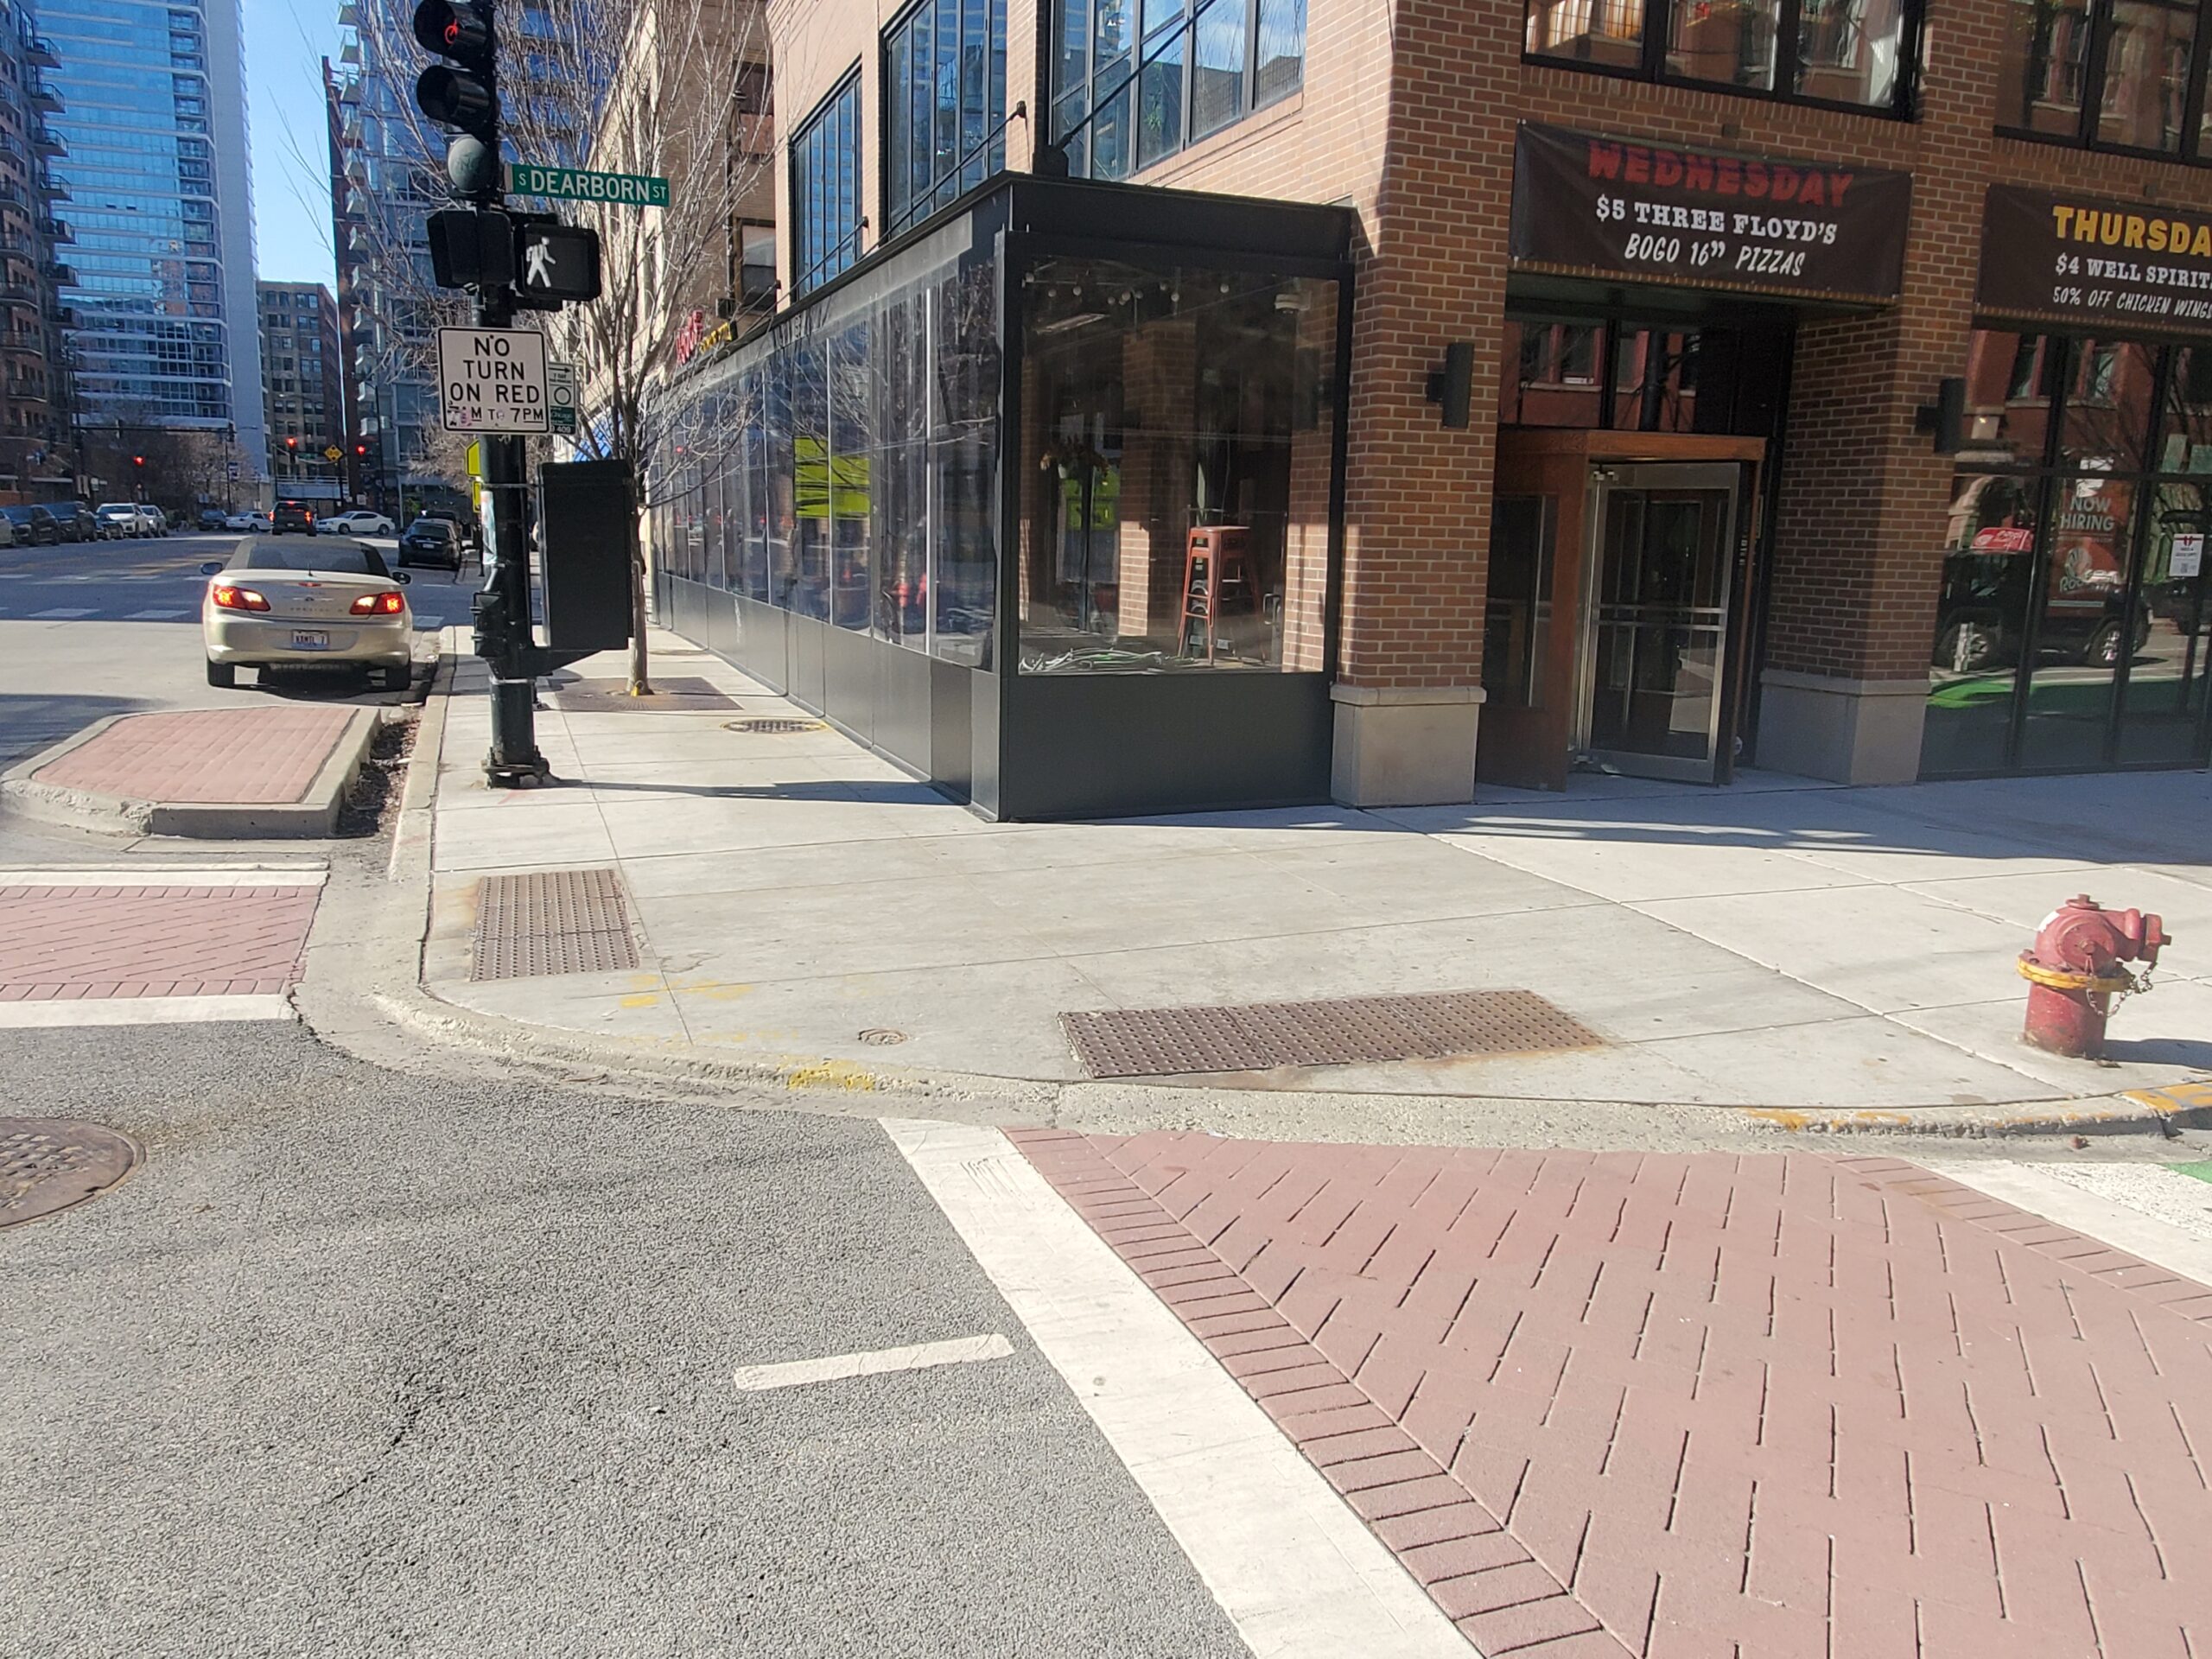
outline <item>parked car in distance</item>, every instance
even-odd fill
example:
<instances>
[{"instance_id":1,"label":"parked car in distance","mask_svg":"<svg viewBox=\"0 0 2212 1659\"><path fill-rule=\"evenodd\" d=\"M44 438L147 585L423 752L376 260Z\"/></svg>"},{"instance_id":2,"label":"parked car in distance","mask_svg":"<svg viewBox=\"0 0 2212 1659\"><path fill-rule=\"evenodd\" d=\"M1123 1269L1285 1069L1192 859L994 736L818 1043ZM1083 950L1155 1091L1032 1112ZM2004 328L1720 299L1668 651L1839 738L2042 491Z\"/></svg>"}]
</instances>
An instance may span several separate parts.
<instances>
[{"instance_id":1,"label":"parked car in distance","mask_svg":"<svg viewBox=\"0 0 2212 1659\"><path fill-rule=\"evenodd\" d=\"M324 532L360 536L391 536L397 531L394 522L386 516L365 509L355 509L327 517L321 524Z\"/></svg>"},{"instance_id":2,"label":"parked car in distance","mask_svg":"<svg viewBox=\"0 0 2212 1659\"><path fill-rule=\"evenodd\" d=\"M412 564L431 565L459 571L462 560L462 545L455 525L450 520L425 515L414 521L398 543L397 563L402 569Z\"/></svg>"},{"instance_id":3,"label":"parked car in distance","mask_svg":"<svg viewBox=\"0 0 2212 1659\"><path fill-rule=\"evenodd\" d=\"M0 549L16 546L16 539L14 522L3 515L0 515Z\"/></svg>"},{"instance_id":4,"label":"parked car in distance","mask_svg":"<svg viewBox=\"0 0 2212 1659\"><path fill-rule=\"evenodd\" d=\"M62 525L54 512L46 505L38 503L0 507L0 512L12 522L17 544L53 545L65 539Z\"/></svg>"},{"instance_id":5,"label":"parked car in distance","mask_svg":"<svg viewBox=\"0 0 2212 1659\"><path fill-rule=\"evenodd\" d=\"M252 533L269 533L270 530L270 519L268 514L254 511L241 511L230 513L226 518L225 528L229 531Z\"/></svg>"},{"instance_id":6,"label":"parked car in distance","mask_svg":"<svg viewBox=\"0 0 2212 1659\"><path fill-rule=\"evenodd\" d=\"M151 534L158 537L168 535L170 527L168 518L164 509L150 504L140 504L140 511L149 524Z\"/></svg>"},{"instance_id":7,"label":"parked car in distance","mask_svg":"<svg viewBox=\"0 0 2212 1659\"><path fill-rule=\"evenodd\" d=\"M316 518L313 508L304 501L287 499L277 502L272 516L271 525L274 533L283 534L289 533L314 534L316 528Z\"/></svg>"},{"instance_id":8,"label":"parked car in distance","mask_svg":"<svg viewBox=\"0 0 2212 1659\"><path fill-rule=\"evenodd\" d=\"M379 553L358 541L326 537L308 540L271 537L245 541L226 563L202 567L210 578L202 611L207 683L219 687L234 687L238 667L268 668L333 662L361 665L384 690L405 690L411 677L414 619L401 588L410 578L389 570Z\"/></svg>"},{"instance_id":9,"label":"parked car in distance","mask_svg":"<svg viewBox=\"0 0 2212 1659\"><path fill-rule=\"evenodd\" d=\"M443 521L453 525L462 548L480 551L481 542L479 526L473 518L454 510L442 507L425 508L420 515L421 518Z\"/></svg>"},{"instance_id":10,"label":"parked car in distance","mask_svg":"<svg viewBox=\"0 0 2212 1659\"><path fill-rule=\"evenodd\" d=\"M103 531L92 508L85 503L74 501L60 501L49 504L49 509L57 520L60 539L67 542L95 541L103 538Z\"/></svg>"},{"instance_id":11,"label":"parked car in distance","mask_svg":"<svg viewBox=\"0 0 2212 1659\"><path fill-rule=\"evenodd\" d=\"M107 536L117 538L149 537L158 533L149 509L136 503L107 503L97 507L95 515Z\"/></svg>"},{"instance_id":12,"label":"parked car in distance","mask_svg":"<svg viewBox=\"0 0 2212 1659\"><path fill-rule=\"evenodd\" d=\"M227 514L221 509L210 506L201 509L197 520L198 528L202 531L224 531L227 526Z\"/></svg>"}]
</instances>

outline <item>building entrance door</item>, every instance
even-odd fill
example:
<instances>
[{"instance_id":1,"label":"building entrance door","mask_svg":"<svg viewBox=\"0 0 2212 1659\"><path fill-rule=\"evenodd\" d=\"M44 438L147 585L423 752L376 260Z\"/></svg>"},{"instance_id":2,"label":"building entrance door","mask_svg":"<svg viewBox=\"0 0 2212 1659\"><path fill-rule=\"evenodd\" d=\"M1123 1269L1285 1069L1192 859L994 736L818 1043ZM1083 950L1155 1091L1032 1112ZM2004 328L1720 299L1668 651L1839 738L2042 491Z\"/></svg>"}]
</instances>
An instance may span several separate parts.
<instances>
[{"instance_id":1,"label":"building entrance door","mask_svg":"<svg viewBox=\"0 0 2212 1659\"><path fill-rule=\"evenodd\" d=\"M1745 527L1753 522L1765 444L1756 439L1695 434L1510 429L1500 431L1491 517L1477 769L1478 780L1521 787L1562 790L1573 766L1709 783L1728 779L1745 694L1746 629L1757 569Z\"/></svg>"},{"instance_id":2,"label":"building entrance door","mask_svg":"<svg viewBox=\"0 0 2212 1659\"><path fill-rule=\"evenodd\" d=\"M1598 464L1591 467L1592 536L1580 634L1579 691L1572 744L1576 761L1608 771L1709 783L1718 777L1726 679L1731 594L1741 467L1736 464Z\"/></svg>"}]
</instances>

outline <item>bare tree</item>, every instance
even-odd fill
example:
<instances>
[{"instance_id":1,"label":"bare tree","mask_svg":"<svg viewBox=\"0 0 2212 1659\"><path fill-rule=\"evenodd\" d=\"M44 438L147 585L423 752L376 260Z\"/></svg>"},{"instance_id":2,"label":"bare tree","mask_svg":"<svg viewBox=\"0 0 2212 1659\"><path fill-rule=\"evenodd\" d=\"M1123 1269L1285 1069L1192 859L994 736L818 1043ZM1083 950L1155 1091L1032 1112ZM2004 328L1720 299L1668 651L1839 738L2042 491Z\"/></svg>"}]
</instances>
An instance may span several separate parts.
<instances>
[{"instance_id":1,"label":"bare tree","mask_svg":"<svg viewBox=\"0 0 2212 1659\"><path fill-rule=\"evenodd\" d=\"M601 233L602 293L597 301L537 315L554 356L575 365L581 408L575 448L586 458L626 461L639 480L639 515L671 499L678 476L675 449L683 442L696 470L702 456L696 444L677 437L667 380L697 353L731 335L747 303L767 296L747 290L747 247L759 248L772 219L772 127L765 7L761 0L511 0L500 8L502 130L510 160L665 177L669 187L664 206L559 201L547 205ZM432 289L421 254L387 232L391 257L379 263L378 280L413 289L429 314L458 311L461 296ZM631 691L650 693L643 535L632 535ZM371 0L361 27L387 33L367 49L413 54L402 0ZM419 154L441 157L446 137L409 110ZM401 372L429 376L427 327L416 331ZM712 451L721 435L698 434Z\"/></svg>"}]
</instances>

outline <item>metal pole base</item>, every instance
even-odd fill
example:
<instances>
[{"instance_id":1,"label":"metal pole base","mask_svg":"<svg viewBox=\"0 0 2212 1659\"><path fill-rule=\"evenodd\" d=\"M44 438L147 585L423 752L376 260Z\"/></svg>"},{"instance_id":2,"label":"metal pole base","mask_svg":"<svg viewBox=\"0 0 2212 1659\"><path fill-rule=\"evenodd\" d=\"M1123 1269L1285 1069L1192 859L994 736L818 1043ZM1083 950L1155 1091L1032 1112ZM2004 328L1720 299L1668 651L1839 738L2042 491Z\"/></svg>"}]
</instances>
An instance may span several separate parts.
<instances>
[{"instance_id":1,"label":"metal pole base","mask_svg":"<svg viewBox=\"0 0 2212 1659\"><path fill-rule=\"evenodd\" d=\"M535 678L495 678L491 688L493 739L483 768L488 786L495 788L533 788L550 780L550 767L535 744L533 714Z\"/></svg>"}]
</instances>

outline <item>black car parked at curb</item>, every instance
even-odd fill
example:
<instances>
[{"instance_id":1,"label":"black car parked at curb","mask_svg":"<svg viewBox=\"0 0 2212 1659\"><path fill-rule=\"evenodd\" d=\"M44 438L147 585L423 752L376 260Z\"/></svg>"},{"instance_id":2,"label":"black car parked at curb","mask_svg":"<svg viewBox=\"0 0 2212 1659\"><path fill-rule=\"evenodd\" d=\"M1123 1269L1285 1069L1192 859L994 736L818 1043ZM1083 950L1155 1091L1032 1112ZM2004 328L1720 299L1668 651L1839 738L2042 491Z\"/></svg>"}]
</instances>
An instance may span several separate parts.
<instances>
[{"instance_id":1,"label":"black car parked at curb","mask_svg":"<svg viewBox=\"0 0 2212 1659\"><path fill-rule=\"evenodd\" d=\"M54 512L43 504L26 504L0 507L0 512L9 518L14 528L16 543L20 545L54 545L66 539L65 528Z\"/></svg>"},{"instance_id":2,"label":"black car parked at curb","mask_svg":"<svg viewBox=\"0 0 2212 1659\"><path fill-rule=\"evenodd\" d=\"M446 519L422 517L410 524L397 543L397 563L402 568L415 564L429 565L460 571L464 552L454 525Z\"/></svg>"}]
</instances>

